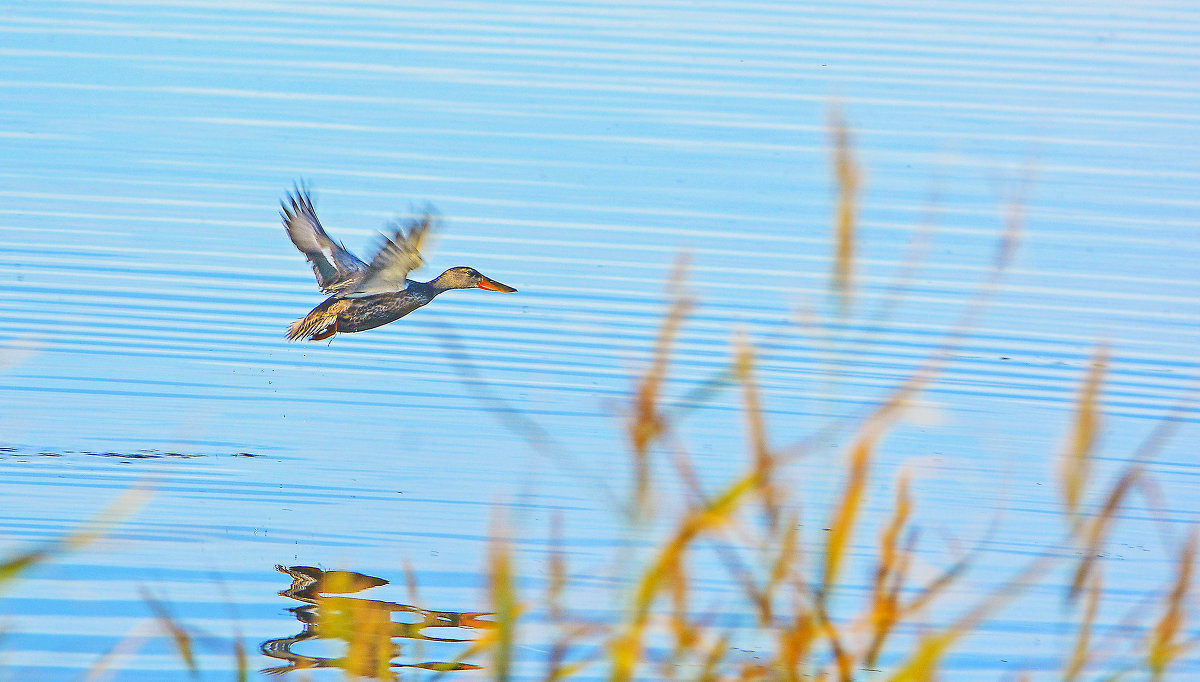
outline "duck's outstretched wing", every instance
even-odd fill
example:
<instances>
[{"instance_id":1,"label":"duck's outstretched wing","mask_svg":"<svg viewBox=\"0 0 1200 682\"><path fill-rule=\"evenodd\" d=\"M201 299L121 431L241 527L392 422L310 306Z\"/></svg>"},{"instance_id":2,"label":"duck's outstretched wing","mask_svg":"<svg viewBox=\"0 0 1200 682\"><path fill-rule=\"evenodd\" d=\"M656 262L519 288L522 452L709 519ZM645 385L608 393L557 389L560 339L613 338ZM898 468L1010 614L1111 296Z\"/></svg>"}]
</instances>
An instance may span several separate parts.
<instances>
[{"instance_id":1,"label":"duck's outstretched wing","mask_svg":"<svg viewBox=\"0 0 1200 682\"><path fill-rule=\"evenodd\" d=\"M306 189L296 188L281 204L281 215L284 226L291 241L307 258L311 264L319 287L324 293L332 293L346 288L357 281L363 271L369 269L366 264L328 236L319 222Z\"/></svg>"},{"instance_id":2,"label":"duck's outstretched wing","mask_svg":"<svg viewBox=\"0 0 1200 682\"><path fill-rule=\"evenodd\" d=\"M354 298L402 290L407 286L407 275L424 263L420 252L430 228L436 220L432 212L428 212L420 218L408 221L407 224L398 226L391 237L384 236L379 250L355 287L344 296Z\"/></svg>"}]
</instances>

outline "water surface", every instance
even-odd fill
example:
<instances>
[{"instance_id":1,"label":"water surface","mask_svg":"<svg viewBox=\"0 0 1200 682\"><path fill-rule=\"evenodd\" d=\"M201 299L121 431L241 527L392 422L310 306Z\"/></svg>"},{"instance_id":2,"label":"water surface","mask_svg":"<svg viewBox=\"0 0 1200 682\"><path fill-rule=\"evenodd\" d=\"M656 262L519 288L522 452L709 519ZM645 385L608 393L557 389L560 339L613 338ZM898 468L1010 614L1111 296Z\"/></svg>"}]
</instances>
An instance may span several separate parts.
<instances>
[{"instance_id":1,"label":"water surface","mask_svg":"<svg viewBox=\"0 0 1200 682\"><path fill-rule=\"evenodd\" d=\"M1114 608L1105 625L1163 588L1180 538L1200 511L1194 494L1200 242L1196 242L1200 138L1200 13L1188 4L800 3L450 3L433 9L368 2L233 4L101 2L10 3L0 15L0 337L0 432L5 546L14 550L63 535L139 483L154 487L149 503L100 541L39 567L5 595L4 674L16 680L77 675L102 658L120 680L182 675L183 663L151 623L145 593L206 638L196 649L205 678L228 678L234 635L251 650L298 632L283 566L346 571L390 582L360 597L432 613L486 612L481 569L497 511L507 517L525 590L542 590L552 518L561 518L576 607L596 618L612 617L631 533L614 503L630 490L621 414L668 305L666 282L677 255L689 254L685 289L697 302L675 352L666 398L675 404L729 363L735 330L756 341L772 441L784 445L865 414L943 343L990 279L1010 206L1024 209L1017 256L924 399L928 418L904 423L883 443L869 511L886 513L896 471L912 468L924 559L932 573L969 545L985 553L963 596L979 596L1063 533L1054 465L1082 377L1099 343L1111 347L1097 481L1108 481L1164 417L1180 426L1148 465L1158 496L1135 496L1116 528L1105 580ZM320 300L308 268L279 228L277 202L296 181L310 183L325 227L365 258L385 221L432 204L444 218L425 272L466 264L521 290L513 296L453 291L398 323L324 344L286 344L282 330ZM954 680L996 679L1011 671L1056 669L1068 646L1060 578L1024 608L1001 614L946 661ZM844 317L829 294L832 198L828 120L834 106L845 115L864 176L853 304ZM689 410L679 432L705 482L714 485L744 468L746 455L738 391L722 391ZM796 472L814 529L837 486L843 430ZM847 572L847 592L866 589L868 555L884 513L856 537L860 567ZM546 652L535 626L518 652L522 675L537 676ZM736 589L714 564L707 582L716 603ZM404 591L406 565L420 586L415 600ZM281 664L255 655L253 670Z\"/></svg>"}]
</instances>

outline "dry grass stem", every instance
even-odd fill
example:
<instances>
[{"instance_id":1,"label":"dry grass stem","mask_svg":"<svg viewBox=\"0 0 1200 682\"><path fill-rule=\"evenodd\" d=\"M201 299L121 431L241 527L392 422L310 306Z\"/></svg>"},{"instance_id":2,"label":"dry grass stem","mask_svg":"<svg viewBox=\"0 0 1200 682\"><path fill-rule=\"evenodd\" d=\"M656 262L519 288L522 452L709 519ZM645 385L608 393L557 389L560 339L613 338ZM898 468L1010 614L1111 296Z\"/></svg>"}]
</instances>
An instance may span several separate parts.
<instances>
[{"instance_id":1,"label":"dry grass stem","mask_svg":"<svg viewBox=\"0 0 1200 682\"><path fill-rule=\"evenodd\" d=\"M1093 360L1076 402L1076 411L1072 430L1064 446L1059 466L1065 505L1074 529L1078 531L1082 521L1078 511L1090 476L1091 456L1099 427L1098 395L1108 361L1108 349L1102 344L1094 353Z\"/></svg>"},{"instance_id":2,"label":"dry grass stem","mask_svg":"<svg viewBox=\"0 0 1200 682\"><path fill-rule=\"evenodd\" d=\"M1073 682L1078 679L1088 664L1091 652L1091 633L1099 608L1102 591L1102 580L1100 571L1094 571L1088 580L1087 596L1082 617L1077 627L1075 643L1063 673L1063 682Z\"/></svg>"},{"instance_id":3,"label":"dry grass stem","mask_svg":"<svg viewBox=\"0 0 1200 682\"><path fill-rule=\"evenodd\" d=\"M87 521L63 538L46 543L32 550L16 554L0 563L0 587L11 585L14 578L32 566L48 561L65 552L77 549L93 542L102 536L144 505L151 495L150 486L139 485L128 490L122 494L112 503L93 518Z\"/></svg>"},{"instance_id":4,"label":"dry grass stem","mask_svg":"<svg viewBox=\"0 0 1200 682\"><path fill-rule=\"evenodd\" d=\"M1194 527L1180 553L1177 568L1176 580L1166 597L1162 615L1152 631L1149 644L1148 661L1153 680L1157 681L1162 679L1171 663L1183 648L1178 639L1184 628L1185 614L1190 588L1192 571L1196 560L1198 535Z\"/></svg>"},{"instance_id":5,"label":"dry grass stem","mask_svg":"<svg viewBox=\"0 0 1200 682\"><path fill-rule=\"evenodd\" d=\"M613 670L610 680L619 681L632 679L642 654L642 638L653 605L662 592L682 571L682 563L689 545L699 536L724 525L741 505L759 486L759 474L752 471L736 481L702 507L689 513L682 521L645 570L638 581L626 623L610 644Z\"/></svg>"},{"instance_id":6,"label":"dry grass stem","mask_svg":"<svg viewBox=\"0 0 1200 682\"><path fill-rule=\"evenodd\" d=\"M649 454L652 446L662 435L667 423L660 411L659 402L663 383L667 374L672 346L684 319L691 306L691 300L682 295L683 285L686 269L686 259L680 259L673 271L671 279L672 303L657 336L650 366L636 388L633 410L628 423L628 432L632 447L635 481L635 498L632 506L634 517L641 515L645 508L649 488L650 468Z\"/></svg>"},{"instance_id":7,"label":"dry grass stem","mask_svg":"<svg viewBox=\"0 0 1200 682\"><path fill-rule=\"evenodd\" d=\"M157 623L170 635L178 653L187 666L190 673L194 676L199 675L199 669L197 665L193 650L191 637L161 602L155 599L143 588L141 592L141 598L148 605L155 615Z\"/></svg>"},{"instance_id":8,"label":"dry grass stem","mask_svg":"<svg viewBox=\"0 0 1200 682\"><path fill-rule=\"evenodd\" d=\"M872 587L872 605L869 616L871 629L871 640L865 655L865 663L868 668L874 668L887 636L900 617L899 598L907 570L909 551L900 545L899 538L908 520L911 509L908 473L903 473L897 484L895 505L892 520L882 533L879 543L879 557Z\"/></svg>"},{"instance_id":9,"label":"dry grass stem","mask_svg":"<svg viewBox=\"0 0 1200 682\"><path fill-rule=\"evenodd\" d=\"M743 387L744 402L743 411L754 466L759 475L761 482L760 494L763 508L772 530L778 527L780 505L774 479L777 458L768 445L758 388L753 377L754 352L747 340L739 335L735 341L736 357L735 363L739 380Z\"/></svg>"},{"instance_id":10,"label":"dry grass stem","mask_svg":"<svg viewBox=\"0 0 1200 682\"><path fill-rule=\"evenodd\" d=\"M503 533L502 526L498 523L494 525L489 555L489 592L496 623L494 634L490 639L492 658L491 673L497 682L507 682L510 678L516 626L519 610L510 549Z\"/></svg>"},{"instance_id":11,"label":"dry grass stem","mask_svg":"<svg viewBox=\"0 0 1200 682\"><path fill-rule=\"evenodd\" d=\"M835 109L830 114L830 127L833 140L833 167L837 194L833 227L835 250L832 289L838 295L839 307L843 313L848 312L852 298L857 203L860 183L860 172L852 154L848 129L839 110Z\"/></svg>"},{"instance_id":12,"label":"dry grass stem","mask_svg":"<svg viewBox=\"0 0 1200 682\"><path fill-rule=\"evenodd\" d=\"M1076 599L1101 553L1110 526L1128 493L1142 474L1142 466L1134 464L1127 469L1109 491L1104 504L1099 513L1089 518L1083 525L1082 537L1083 553L1068 592L1068 599L1072 601Z\"/></svg>"}]
</instances>

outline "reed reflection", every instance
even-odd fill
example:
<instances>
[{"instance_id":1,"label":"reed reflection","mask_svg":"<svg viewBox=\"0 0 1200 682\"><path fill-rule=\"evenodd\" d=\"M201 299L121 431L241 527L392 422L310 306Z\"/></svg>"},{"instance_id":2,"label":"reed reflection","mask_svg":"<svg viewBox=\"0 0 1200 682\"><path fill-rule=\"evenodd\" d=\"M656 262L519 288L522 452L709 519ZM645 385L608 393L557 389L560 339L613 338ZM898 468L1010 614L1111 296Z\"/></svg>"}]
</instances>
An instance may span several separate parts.
<instances>
[{"instance_id":1,"label":"reed reflection","mask_svg":"<svg viewBox=\"0 0 1200 682\"><path fill-rule=\"evenodd\" d=\"M277 675L300 670L323 668L340 668L350 676L374 679L397 679L396 668L415 668L438 671L479 670L479 666L453 660L463 653L458 650L446 661L397 662L398 656L420 656L422 643L473 643L475 639L468 637L442 637L425 634L429 628L458 628L471 631L492 629L495 623L482 618L488 613L430 611L414 606L385 601L342 596L388 584L387 580L350 571L326 571L313 567L275 565L277 570L291 577L291 585L278 594L303 603L290 609L302 626L301 632L290 637L267 640L260 645L261 652L269 657L285 661L285 665L263 669L262 673ZM343 654L334 658L295 653L293 646L308 641L308 647L320 648L321 644L341 647ZM414 622L395 622L392 616L397 613L410 615Z\"/></svg>"}]
</instances>

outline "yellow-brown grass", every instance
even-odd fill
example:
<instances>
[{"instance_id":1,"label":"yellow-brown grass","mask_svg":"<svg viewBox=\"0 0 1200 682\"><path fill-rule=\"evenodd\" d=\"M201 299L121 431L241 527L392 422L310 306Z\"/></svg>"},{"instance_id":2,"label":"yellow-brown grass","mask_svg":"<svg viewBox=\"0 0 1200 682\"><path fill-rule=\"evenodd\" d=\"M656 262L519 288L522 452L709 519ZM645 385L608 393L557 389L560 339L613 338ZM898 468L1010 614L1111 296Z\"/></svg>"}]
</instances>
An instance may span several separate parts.
<instances>
[{"instance_id":1,"label":"yellow-brown grass","mask_svg":"<svg viewBox=\"0 0 1200 682\"><path fill-rule=\"evenodd\" d=\"M833 261L832 290L837 294L841 311L847 313L852 297L858 196L861 174L852 154L848 130L840 110L834 107L830 113L833 157L833 173L836 180L836 195L833 228L835 251Z\"/></svg>"}]
</instances>

